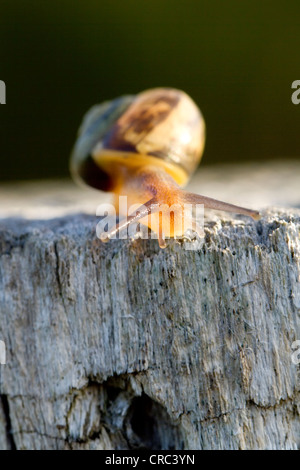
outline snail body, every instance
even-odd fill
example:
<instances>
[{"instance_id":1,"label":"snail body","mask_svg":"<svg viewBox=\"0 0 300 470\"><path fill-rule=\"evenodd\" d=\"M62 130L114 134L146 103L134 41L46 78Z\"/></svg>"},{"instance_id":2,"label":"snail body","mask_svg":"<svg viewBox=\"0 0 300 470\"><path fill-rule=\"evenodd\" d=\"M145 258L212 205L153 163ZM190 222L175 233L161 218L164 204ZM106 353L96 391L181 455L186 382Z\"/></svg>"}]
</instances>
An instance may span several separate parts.
<instances>
[{"instance_id":1,"label":"snail body","mask_svg":"<svg viewBox=\"0 0 300 470\"><path fill-rule=\"evenodd\" d=\"M71 171L74 178L100 190L113 192L115 196L115 205L118 210L118 197L125 194L128 198L128 205L140 203L141 209L136 214L127 218L102 238L108 240L112 235L138 220L147 225L158 234L160 247L165 247L165 237L183 236L183 225L175 216L176 206L180 209L185 204L203 204L204 207L245 214L254 218L258 217L258 212L236 206L182 190L201 161L205 140L205 124L201 112L191 98L184 91L168 88L156 88L134 95L124 96L94 107L85 115L71 159ZM171 215L169 224L163 224L163 213L158 209L162 205L175 208ZM198 230L192 215L191 215L184 229Z\"/></svg>"}]
</instances>

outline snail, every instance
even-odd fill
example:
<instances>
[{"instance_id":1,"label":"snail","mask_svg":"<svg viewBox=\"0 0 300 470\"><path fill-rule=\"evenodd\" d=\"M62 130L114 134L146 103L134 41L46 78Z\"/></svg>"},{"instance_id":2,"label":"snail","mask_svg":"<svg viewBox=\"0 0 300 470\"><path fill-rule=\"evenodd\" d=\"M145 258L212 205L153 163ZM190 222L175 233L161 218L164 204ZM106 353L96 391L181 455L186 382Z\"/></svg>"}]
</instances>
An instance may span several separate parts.
<instances>
[{"instance_id":1,"label":"snail","mask_svg":"<svg viewBox=\"0 0 300 470\"><path fill-rule=\"evenodd\" d=\"M175 215L171 213L169 228L162 230L164 214L160 209L161 205L174 206L180 208L185 205L193 205L200 204L204 207L243 214L258 220L260 214L256 211L237 206L186 191L182 189L186 184L198 165L202 156L205 140L205 123L201 113L194 101L183 91L170 88L155 88L133 95L126 95L93 107L84 117L71 158L71 172L74 178L96 189L113 192L115 196L115 206L118 212L118 199L120 195L127 195L129 204L140 204L140 210L122 220L111 230L103 234L102 240L106 241L138 220L148 226L157 234L160 247L166 247L165 238L183 236L182 224L175 222ZM191 216L183 228L198 231L195 217Z\"/></svg>"}]
</instances>

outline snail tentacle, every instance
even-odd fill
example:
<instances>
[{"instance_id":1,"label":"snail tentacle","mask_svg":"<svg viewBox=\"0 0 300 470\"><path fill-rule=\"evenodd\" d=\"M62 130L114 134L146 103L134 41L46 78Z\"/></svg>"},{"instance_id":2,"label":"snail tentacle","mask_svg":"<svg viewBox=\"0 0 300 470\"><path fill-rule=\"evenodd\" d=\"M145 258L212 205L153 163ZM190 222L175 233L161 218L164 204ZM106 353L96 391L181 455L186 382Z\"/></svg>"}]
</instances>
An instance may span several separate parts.
<instances>
[{"instance_id":1,"label":"snail tentacle","mask_svg":"<svg viewBox=\"0 0 300 470\"><path fill-rule=\"evenodd\" d=\"M254 220L258 220L262 217L259 212L254 210L235 205L218 200L212 198L197 194L184 191L185 195L184 196L186 203L195 204L203 204L205 208L230 212L241 214L252 217Z\"/></svg>"},{"instance_id":2,"label":"snail tentacle","mask_svg":"<svg viewBox=\"0 0 300 470\"><path fill-rule=\"evenodd\" d=\"M119 233L138 221L139 220L147 216L151 213L159 212L159 205L156 200L156 198L152 198L144 204L137 209L133 215L130 215L126 218L117 223L115 227L107 232L103 232L101 235L101 241L105 242L109 241L113 237L114 237Z\"/></svg>"}]
</instances>

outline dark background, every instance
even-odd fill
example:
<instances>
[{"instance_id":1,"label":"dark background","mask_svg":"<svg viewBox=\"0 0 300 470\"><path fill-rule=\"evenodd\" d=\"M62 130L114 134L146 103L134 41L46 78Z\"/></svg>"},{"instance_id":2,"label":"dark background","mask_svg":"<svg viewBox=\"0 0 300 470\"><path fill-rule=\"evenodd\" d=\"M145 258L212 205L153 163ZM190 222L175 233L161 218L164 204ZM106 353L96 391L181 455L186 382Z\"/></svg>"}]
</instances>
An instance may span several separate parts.
<instances>
[{"instance_id":1,"label":"dark background","mask_svg":"<svg viewBox=\"0 0 300 470\"><path fill-rule=\"evenodd\" d=\"M0 79L5 81L7 89L7 105L0 105L0 127L1 157L0 180L54 177L68 175L68 159L82 115L93 104L126 93L134 93L156 86L170 86L184 89L199 104L207 122L207 143L202 164L281 158L300 158L300 107L291 103L291 83L300 78L300 16L299 1L259 0L218 1L214 0L153 0L149 1L125 0L95 1L56 0L14 1L2 0L0 4Z\"/></svg>"}]
</instances>

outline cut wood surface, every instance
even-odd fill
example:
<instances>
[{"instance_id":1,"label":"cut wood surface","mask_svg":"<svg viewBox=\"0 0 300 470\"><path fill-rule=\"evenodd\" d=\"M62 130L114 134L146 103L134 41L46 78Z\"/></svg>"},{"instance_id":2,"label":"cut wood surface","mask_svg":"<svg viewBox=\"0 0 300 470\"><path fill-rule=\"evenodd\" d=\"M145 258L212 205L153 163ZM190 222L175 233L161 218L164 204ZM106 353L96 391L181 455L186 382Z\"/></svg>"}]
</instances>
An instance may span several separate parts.
<instances>
[{"instance_id":1,"label":"cut wood surface","mask_svg":"<svg viewBox=\"0 0 300 470\"><path fill-rule=\"evenodd\" d=\"M264 165L210 167L201 169L188 188L205 195L261 210L263 217L257 223L246 217L212 212L206 214L205 243L194 250L187 250L184 243L170 241L166 250L160 250L156 240L115 240L103 245L96 236L96 205L108 199L99 193L76 188L70 181L3 184L0 191L0 339L5 343L6 364L0 365L0 449L295 449L300 448L300 373L295 343L300 337L300 165L286 162Z\"/></svg>"}]
</instances>

